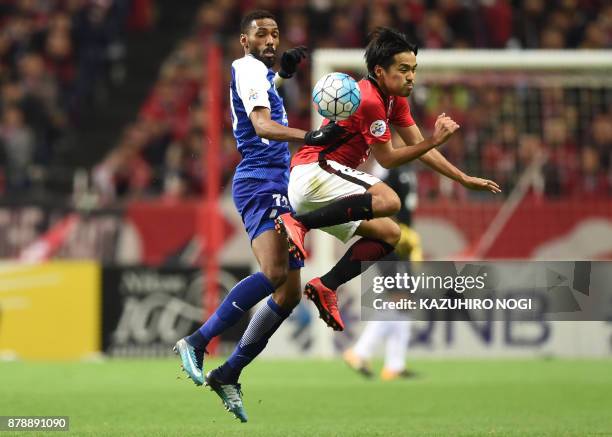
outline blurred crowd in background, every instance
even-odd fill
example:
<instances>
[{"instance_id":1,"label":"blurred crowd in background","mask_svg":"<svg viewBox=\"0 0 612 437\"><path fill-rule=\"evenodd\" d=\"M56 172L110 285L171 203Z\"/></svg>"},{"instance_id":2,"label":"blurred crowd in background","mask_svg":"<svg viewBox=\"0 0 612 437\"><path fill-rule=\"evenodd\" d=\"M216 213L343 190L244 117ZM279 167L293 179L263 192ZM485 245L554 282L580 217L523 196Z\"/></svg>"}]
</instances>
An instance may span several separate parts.
<instances>
[{"instance_id":1,"label":"blurred crowd in background","mask_svg":"<svg viewBox=\"0 0 612 437\"><path fill-rule=\"evenodd\" d=\"M591 197L612 196L612 93L609 80L607 87L598 86L588 87L564 84L562 79L541 77L531 83L525 80L523 75L505 75L500 82L500 76L484 74L472 79L460 78L459 82L441 85L431 78L425 79L421 89L411 99L415 120L427 130L433 126L438 115L443 112L450 113L462 128L440 149L450 161L470 174L495 179L508 193L530 166L535 167L528 181L529 190L534 194L554 198L570 196ZM422 199L443 196L455 198L478 197L478 193L470 192L429 170L423 168L419 173L418 193Z\"/></svg>"},{"instance_id":2,"label":"blurred crowd in background","mask_svg":"<svg viewBox=\"0 0 612 437\"><path fill-rule=\"evenodd\" d=\"M78 128L80 113L98 97L110 80L120 80L122 60L125 54L123 42L123 26L130 2L111 0L0 0L0 163L0 193L20 194L30 189L38 182L44 181L45 171L57 156L59 150L67 151L74 146L74 131Z\"/></svg>"},{"instance_id":3,"label":"blurred crowd in background","mask_svg":"<svg viewBox=\"0 0 612 437\"><path fill-rule=\"evenodd\" d=\"M612 3L596 0L524 1L489 0L473 1L449 0L428 1L418 0L339 1L321 0L216 0L204 2L196 13L193 28L160 67L158 80L132 121L128 121L117 145L109 145L109 153L93 170L93 181L105 200L160 195L175 198L198 194L202 189L202 160L207 126L205 48L212 38L222 43L224 51L224 92L223 181L227 185L240 158L231 131L227 91L231 61L244 55L239 42L239 16L253 8L268 9L277 15L281 33L281 51L297 45L319 48L363 48L369 32L379 26L393 26L407 33L423 48L486 48L603 49L612 47ZM610 87L517 87L511 84L488 86L484 83L434 85L417 76L417 88L410 102L417 121L426 135L439 111L449 113L463 125L459 135L441 150L455 163L475 174L496 178L504 187L513 186L520 171L540 152L549 157L540 174L542 194L553 197L575 195L612 195L612 120ZM11 181L16 168L32 168L28 163L43 163L53 154L53 145L70 124L78 122L78 107L91 96L92 78L106 71L122 32L114 25L124 12L119 1L30 1L16 2L4 12L0 44L2 83L2 124L0 134L4 152L5 183L23 187L24 181ZM287 81L282 90L291 126L310 129L310 63L306 62L294 79ZM446 185L430 172L419 172L420 194L427 197L450 196L459 198L468 195L459 188ZM45 110L44 128L27 110L27 105L10 103L25 98L44 100L45 105L32 105ZM61 4L63 8L41 10L42 5ZM7 158L13 148L20 150L17 157ZM27 147L16 146L18 142L27 143ZM28 41L28 48L21 47L23 41Z\"/></svg>"}]
</instances>

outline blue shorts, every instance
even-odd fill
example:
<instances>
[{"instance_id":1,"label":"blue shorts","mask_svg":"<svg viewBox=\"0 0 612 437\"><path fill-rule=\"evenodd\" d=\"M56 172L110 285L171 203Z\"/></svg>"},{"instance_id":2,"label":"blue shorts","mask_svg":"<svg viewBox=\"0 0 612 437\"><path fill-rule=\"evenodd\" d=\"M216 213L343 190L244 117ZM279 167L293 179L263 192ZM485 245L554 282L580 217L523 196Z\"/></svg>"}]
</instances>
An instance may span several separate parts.
<instances>
[{"instance_id":1,"label":"blue shorts","mask_svg":"<svg viewBox=\"0 0 612 437\"><path fill-rule=\"evenodd\" d=\"M288 212L293 212L288 200L287 193L287 185L274 181L258 179L238 179L233 182L232 192L234 204L242 218L243 223L251 241L264 232L268 230L273 230L275 225L274 220L281 214ZM303 261L296 258L291 254L289 256L289 269L301 269L304 265Z\"/></svg>"}]
</instances>

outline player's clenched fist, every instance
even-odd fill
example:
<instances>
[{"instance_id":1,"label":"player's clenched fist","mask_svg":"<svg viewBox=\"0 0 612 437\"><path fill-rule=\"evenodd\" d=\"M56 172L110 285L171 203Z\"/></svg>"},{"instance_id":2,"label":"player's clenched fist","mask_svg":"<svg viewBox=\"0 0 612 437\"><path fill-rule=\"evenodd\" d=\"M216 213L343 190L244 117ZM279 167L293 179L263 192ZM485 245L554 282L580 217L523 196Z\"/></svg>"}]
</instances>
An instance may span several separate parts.
<instances>
[{"instance_id":1,"label":"player's clenched fist","mask_svg":"<svg viewBox=\"0 0 612 437\"><path fill-rule=\"evenodd\" d=\"M438 117L435 123L433 136L432 139L436 145L440 145L447 141L450 136L461 127L453 120L444 113L441 113Z\"/></svg>"}]
</instances>

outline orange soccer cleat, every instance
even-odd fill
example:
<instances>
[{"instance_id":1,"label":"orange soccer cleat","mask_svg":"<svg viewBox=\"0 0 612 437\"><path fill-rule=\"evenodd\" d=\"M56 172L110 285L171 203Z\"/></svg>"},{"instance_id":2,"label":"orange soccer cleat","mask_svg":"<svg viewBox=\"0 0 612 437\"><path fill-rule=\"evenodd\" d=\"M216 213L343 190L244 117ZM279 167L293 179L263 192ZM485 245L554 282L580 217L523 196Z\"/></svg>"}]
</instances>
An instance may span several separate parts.
<instances>
[{"instance_id":1,"label":"orange soccer cleat","mask_svg":"<svg viewBox=\"0 0 612 437\"><path fill-rule=\"evenodd\" d=\"M371 378L373 375L369 362L359 357L355 353L352 349L347 349L343 354L343 359L348 366L354 370L367 378Z\"/></svg>"},{"instance_id":2,"label":"orange soccer cleat","mask_svg":"<svg viewBox=\"0 0 612 437\"><path fill-rule=\"evenodd\" d=\"M395 371L387 368L383 368L380 376L383 381L390 381L394 380L414 378L418 375L416 373L405 369L401 371Z\"/></svg>"},{"instance_id":3,"label":"orange soccer cleat","mask_svg":"<svg viewBox=\"0 0 612 437\"><path fill-rule=\"evenodd\" d=\"M344 325L338 308L336 292L328 288L322 283L320 278L314 278L306 284L304 293L316 306L321 317L327 325L336 331L344 331Z\"/></svg>"},{"instance_id":4,"label":"orange soccer cleat","mask_svg":"<svg viewBox=\"0 0 612 437\"><path fill-rule=\"evenodd\" d=\"M300 222L293 217L291 213L284 213L275 219L275 228L278 233L284 236L289 244L289 251L300 259L305 259L308 255L304 246L304 239L308 229Z\"/></svg>"}]
</instances>

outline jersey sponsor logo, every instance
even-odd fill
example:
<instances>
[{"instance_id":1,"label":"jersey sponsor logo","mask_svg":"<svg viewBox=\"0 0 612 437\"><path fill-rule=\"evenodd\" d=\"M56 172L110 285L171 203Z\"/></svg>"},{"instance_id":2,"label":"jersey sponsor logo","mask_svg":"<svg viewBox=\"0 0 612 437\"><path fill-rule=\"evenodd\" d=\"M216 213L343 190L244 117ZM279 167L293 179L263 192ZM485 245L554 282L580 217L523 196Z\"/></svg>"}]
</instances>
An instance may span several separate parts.
<instances>
[{"instance_id":1,"label":"jersey sponsor logo","mask_svg":"<svg viewBox=\"0 0 612 437\"><path fill-rule=\"evenodd\" d=\"M370 128L370 132L373 136L378 137L382 136L386 131L386 122L383 120L376 120L371 124Z\"/></svg>"},{"instance_id":2,"label":"jersey sponsor logo","mask_svg":"<svg viewBox=\"0 0 612 437\"><path fill-rule=\"evenodd\" d=\"M252 101L257 101L259 97L259 94L257 90L255 89L250 89L249 92L248 97L249 101L254 102Z\"/></svg>"}]
</instances>

